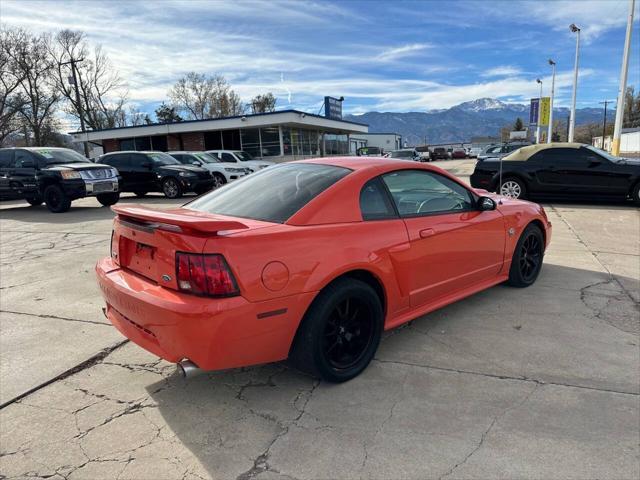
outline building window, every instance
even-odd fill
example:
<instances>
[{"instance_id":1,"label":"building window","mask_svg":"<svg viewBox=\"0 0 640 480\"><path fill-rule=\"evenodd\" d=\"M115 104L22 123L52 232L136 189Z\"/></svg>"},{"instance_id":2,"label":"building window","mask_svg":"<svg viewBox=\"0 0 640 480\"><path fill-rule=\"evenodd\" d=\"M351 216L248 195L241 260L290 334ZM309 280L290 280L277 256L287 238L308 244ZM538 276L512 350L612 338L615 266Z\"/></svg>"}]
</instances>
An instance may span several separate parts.
<instances>
[{"instance_id":1,"label":"building window","mask_svg":"<svg viewBox=\"0 0 640 480\"><path fill-rule=\"evenodd\" d=\"M280 138L279 131L278 127L267 127L260 129L261 147L261 156L265 157L268 156L281 156L280 145Z\"/></svg>"},{"instance_id":2,"label":"building window","mask_svg":"<svg viewBox=\"0 0 640 480\"><path fill-rule=\"evenodd\" d=\"M164 136L157 136L151 137L151 146L152 150L161 151L165 152L168 151L167 136L162 135Z\"/></svg>"},{"instance_id":3,"label":"building window","mask_svg":"<svg viewBox=\"0 0 640 480\"><path fill-rule=\"evenodd\" d=\"M259 129L255 128L250 129L242 129L241 131L242 149L250 154L255 157L261 157L260 146L260 134ZM225 149L227 149L226 142L225 143Z\"/></svg>"},{"instance_id":4,"label":"building window","mask_svg":"<svg viewBox=\"0 0 640 480\"><path fill-rule=\"evenodd\" d=\"M348 135L341 135L325 133L324 137L325 155L344 155L348 154L349 150Z\"/></svg>"},{"instance_id":5,"label":"building window","mask_svg":"<svg viewBox=\"0 0 640 480\"><path fill-rule=\"evenodd\" d=\"M133 138L129 138L127 139L120 139L119 142L119 150L122 151L131 150L135 150L135 142Z\"/></svg>"},{"instance_id":6,"label":"building window","mask_svg":"<svg viewBox=\"0 0 640 480\"><path fill-rule=\"evenodd\" d=\"M239 150L244 149L240 139L241 135L239 130L223 130L222 133L222 148L226 150Z\"/></svg>"},{"instance_id":7,"label":"building window","mask_svg":"<svg viewBox=\"0 0 640 480\"><path fill-rule=\"evenodd\" d=\"M283 155L287 156L292 154L291 133L291 129L287 127L282 127L283 149Z\"/></svg>"},{"instance_id":8,"label":"building window","mask_svg":"<svg viewBox=\"0 0 640 480\"><path fill-rule=\"evenodd\" d=\"M209 132L205 132L204 134L205 150L223 150L222 137L222 131L211 131Z\"/></svg>"}]
</instances>

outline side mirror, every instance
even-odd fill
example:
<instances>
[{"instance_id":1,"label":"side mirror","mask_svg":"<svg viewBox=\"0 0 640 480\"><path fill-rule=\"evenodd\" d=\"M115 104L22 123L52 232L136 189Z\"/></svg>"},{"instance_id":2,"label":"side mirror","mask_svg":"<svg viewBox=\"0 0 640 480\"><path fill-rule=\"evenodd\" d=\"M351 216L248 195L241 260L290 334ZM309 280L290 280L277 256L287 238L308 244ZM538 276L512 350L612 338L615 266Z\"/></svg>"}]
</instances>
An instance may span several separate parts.
<instances>
[{"instance_id":1,"label":"side mirror","mask_svg":"<svg viewBox=\"0 0 640 480\"><path fill-rule=\"evenodd\" d=\"M193 165L198 166L202 166L202 162L198 160L194 160L192 163Z\"/></svg>"},{"instance_id":2,"label":"side mirror","mask_svg":"<svg viewBox=\"0 0 640 480\"><path fill-rule=\"evenodd\" d=\"M492 198L488 197L480 197L477 202L478 209L481 211L488 211L495 210L496 208L496 203Z\"/></svg>"}]
</instances>

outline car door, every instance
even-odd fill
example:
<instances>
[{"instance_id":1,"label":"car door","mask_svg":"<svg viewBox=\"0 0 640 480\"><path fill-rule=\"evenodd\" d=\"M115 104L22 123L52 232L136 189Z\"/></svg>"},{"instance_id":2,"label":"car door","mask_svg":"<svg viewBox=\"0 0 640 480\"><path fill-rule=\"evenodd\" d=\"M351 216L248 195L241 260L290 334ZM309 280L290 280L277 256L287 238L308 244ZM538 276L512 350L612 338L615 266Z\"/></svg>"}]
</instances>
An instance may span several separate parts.
<instances>
[{"instance_id":1,"label":"car door","mask_svg":"<svg viewBox=\"0 0 640 480\"><path fill-rule=\"evenodd\" d=\"M16 186L25 194L37 194L36 172L39 167L39 159L32 153L27 150L16 149L13 164L9 174L11 184Z\"/></svg>"},{"instance_id":2,"label":"car door","mask_svg":"<svg viewBox=\"0 0 640 480\"><path fill-rule=\"evenodd\" d=\"M148 155L141 153L130 153L130 169L132 180L135 184L137 190L151 191L157 189L157 175L154 169L154 162Z\"/></svg>"},{"instance_id":3,"label":"car door","mask_svg":"<svg viewBox=\"0 0 640 480\"><path fill-rule=\"evenodd\" d=\"M534 181L529 186L531 193L556 194L563 192L563 181L560 172L563 167L562 162L563 157L572 154L564 150L573 150L564 148L547 148L536 153L529 158L525 163L525 168L531 175Z\"/></svg>"},{"instance_id":4,"label":"car door","mask_svg":"<svg viewBox=\"0 0 640 480\"><path fill-rule=\"evenodd\" d=\"M629 184L628 176L618 169L616 169L614 164L602 156L587 148L581 147L575 152L567 166L567 171L568 177L572 183L572 189L578 193L607 195L608 194L618 194L623 195L628 192Z\"/></svg>"},{"instance_id":5,"label":"car door","mask_svg":"<svg viewBox=\"0 0 640 480\"><path fill-rule=\"evenodd\" d=\"M14 149L0 149L0 197L5 198L12 196L13 192L10 185L9 175L13 164L14 153Z\"/></svg>"},{"instance_id":6,"label":"car door","mask_svg":"<svg viewBox=\"0 0 640 480\"><path fill-rule=\"evenodd\" d=\"M396 253L400 274L405 280L412 307L428 304L447 296L495 279L503 265L505 242L505 227L502 214L498 211L480 211L476 206L476 197L463 185L439 173L422 170L399 170L381 176L406 227L409 238L409 249Z\"/></svg>"},{"instance_id":7,"label":"car door","mask_svg":"<svg viewBox=\"0 0 640 480\"><path fill-rule=\"evenodd\" d=\"M115 154L111 154L103 158L100 162L109 165L117 169L120 177L120 185L119 187L121 192L132 192L135 188L135 180L132 176L130 168L129 153L117 153Z\"/></svg>"}]
</instances>

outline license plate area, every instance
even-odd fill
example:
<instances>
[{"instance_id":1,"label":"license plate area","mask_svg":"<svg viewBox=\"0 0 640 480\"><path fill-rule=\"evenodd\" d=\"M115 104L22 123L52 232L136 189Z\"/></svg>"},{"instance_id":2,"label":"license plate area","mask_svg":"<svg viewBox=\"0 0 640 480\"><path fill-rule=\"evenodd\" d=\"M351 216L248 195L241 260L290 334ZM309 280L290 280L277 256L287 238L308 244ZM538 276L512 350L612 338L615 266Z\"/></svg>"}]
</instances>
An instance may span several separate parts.
<instances>
[{"instance_id":1,"label":"license plate area","mask_svg":"<svg viewBox=\"0 0 640 480\"><path fill-rule=\"evenodd\" d=\"M112 192L114 191L114 187L113 182L103 182L99 183L94 183L93 186L93 192L95 193L108 192Z\"/></svg>"},{"instance_id":2,"label":"license plate area","mask_svg":"<svg viewBox=\"0 0 640 480\"><path fill-rule=\"evenodd\" d=\"M157 276L157 263L156 258L157 254L156 247L122 236L121 235L119 243L119 249L120 265L148 278L155 280Z\"/></svg>"}]
</instances>

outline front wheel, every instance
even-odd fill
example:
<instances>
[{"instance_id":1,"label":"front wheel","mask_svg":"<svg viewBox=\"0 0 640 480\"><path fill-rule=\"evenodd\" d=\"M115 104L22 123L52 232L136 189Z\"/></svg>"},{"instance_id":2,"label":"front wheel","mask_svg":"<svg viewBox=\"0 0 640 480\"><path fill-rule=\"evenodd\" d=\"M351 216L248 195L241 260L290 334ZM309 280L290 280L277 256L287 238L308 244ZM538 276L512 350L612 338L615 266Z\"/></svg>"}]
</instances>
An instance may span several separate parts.
<instances>
[{"instance_id":1,"label":"front wheel","mask_svg":"<svg viewBox=\"0 0 640 480\"><path fill-rule=\"evenodd\" d=\"M213 176L214 186L213 184L213 189L219 188L220 187L227 183L226 179L222 174L218 173L214 173Z\"/></svg>"},{"instance_id":2,"label":"front wheel","mask_svg":"<svg viewBox=\"0 0 640 480\"><path fill-rule=\"evenodd\" d=\"M508 284L515 287L522 288L532 285L536 280L540 272L542 266L544 254L544 237L542 231L538 226L531 224L523 232L515 248L509 273Z\"/></svg>"},{"instance_id":3,"label":"front wheel","mask_svg":"<svg viewBox=\"0 0 640 480\"><path fill-rule=\"evenodd\" d=\"M98 194L96 197L99 202L100 203L104 206L111 206L115 204L119 201L120 196L119 192L110 192L112 193L108 193Z\"/></svg>"},{"instance_id":4,"label":"front wheel","mask_svg":"<svg viewBox=\"0 0 640 480\"><path fill-rule=\"evenodd\" d=\"M71 200L59 185L54 184L46 187L44 191L44 200L47 207L52 213L62 213L68 211L71 205Z\"/></svg>"},{"instance_id":5,"label":"front wheel","mask_svg":"<svg viewBox=\"0 0 640 480\"><path fill-rule=\"evenodd\" d=\"M162 183L162 188L163 192L166 197L172 199L179 198L183 195L182 189L178 181L174 178L168 178Z\"/></svg>"},{"instance_id":6,"label":"front wheel","mask_svg":"<svg viewBox=\"0 0 640 480\"><path fill-rule=\"evenodd\" d=\"M633 189L632 196L632 198L635 203L635 204L640 206L640 182L638 182Z\"/></svg>"},{"instance_id":7,"label":"front wheel","mask_svg":"<svg viewBox=\"0 0 640 480\"><path fill-rule=\"evenodd\" d=\"M380 299L371 286L357 279L343 278L325 288L317 297L305 315L298 331L291 351L290 360L296 368L331 382L343 382L354 378L364 370L373 358L378 347L383 329L384 315Z\"/></svg>"},{"instance_id":8,"label":"front wheel","mask_svg":"<svg viewBox=\"0 0 640 480\"><path fill-rule=\"evenodd\" d=\"M517 178L513 177L505 177L502 181L500 188L499 193L504 196L515 199L522 199L526 198L526 187L523 181Z\"/></svg>"}]
</instances>

